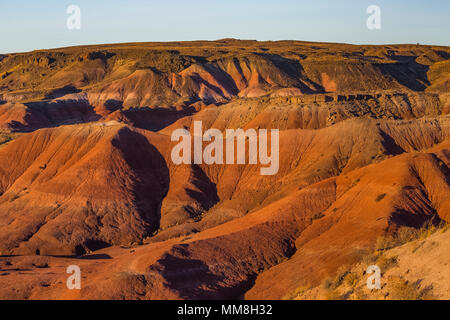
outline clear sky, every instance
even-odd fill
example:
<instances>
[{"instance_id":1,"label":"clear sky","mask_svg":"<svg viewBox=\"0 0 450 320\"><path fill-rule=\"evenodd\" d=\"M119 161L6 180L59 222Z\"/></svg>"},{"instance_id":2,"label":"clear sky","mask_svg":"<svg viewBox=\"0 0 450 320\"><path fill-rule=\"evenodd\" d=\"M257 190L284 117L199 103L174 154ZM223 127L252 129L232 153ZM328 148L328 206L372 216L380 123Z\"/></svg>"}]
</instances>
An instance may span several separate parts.
<instances>
[{"instance_id":1,"label":"clear sky","mask_svg":"<svg viewBox=\"0 0 450 320\"><path fill-rule=\"evenodd\" d=\"M412 43L450 45L450 0L269 0L158 0L0 0L0 53L20 52L38 49L77 45L122 42L167 41L178 40L213 40L223 38L232 38L266 40L280 40L287 39L311 41L341 42L361 44ZM366 21L369 16L366 12L368 5L378 5L381 9L381 30L369 30L366 26ZM81 30L69 30L65 25L69 16L66 12L68 6L74 4L81 8Z\"/></svg>"}]
</instances>

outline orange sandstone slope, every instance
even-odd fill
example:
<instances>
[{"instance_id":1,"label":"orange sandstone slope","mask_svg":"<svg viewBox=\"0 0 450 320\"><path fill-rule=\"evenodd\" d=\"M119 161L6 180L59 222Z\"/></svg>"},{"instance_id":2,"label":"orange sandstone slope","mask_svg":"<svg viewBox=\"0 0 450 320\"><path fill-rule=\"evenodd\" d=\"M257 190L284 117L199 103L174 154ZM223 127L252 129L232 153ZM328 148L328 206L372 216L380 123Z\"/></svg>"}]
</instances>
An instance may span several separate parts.
<instances>
[{"instance_id":1,"label":"orange sandstone slope","mask_svg":"<svg viewBox=\"0 0 450 320\"><path fill-rule=\"evenodd\" d=\"M306 102L325 102L331 97L323 97L327 93L344 95L335 99L341 105L361 109L360 103L353 103L352 98L345 95L373 94L363 109L373 110L384 107L384 95L376 96L384 92L397 93L426 92L427 99L441 100L445 104L448 87L448 64L450 53L449 47L404 45L374 46L363 46L292 41L262 42L226 39L217 41L120 44L64 48L5 55L0 62L0 102L8 103L8 108L0 107L0 127L18 131L26 131L63 124L94 121L104 117L122 118L147 129L158 130L164 127L155 122L139 121L142 117L150 119L163 109L171 110L168 114L164 113L161 121L170 123L179 118L178 112L189 112L210 104L223 104L239 98L306 96ZM411 108L422 112L424 102L406 98L394 98L402 101ZM332 110L329 122L341 117L342 110ZM432 108L439 107L433 101Z\"/></svg>"},{"instance_id":2,"label":"orange sandstone slope","mask_svg":"<svg viewBox=\"0 0 450 320\"><path fill-rule=\"evenodd\" d=\"M355 262L360 258L364 251L372 248L378 237L386 232L394 232L399 226L418 227L433 219L448 221L450 216L450 190L448 182L449 171L445 163L434 154L409 154L396 157L375 165L354 171L345 176L337 178L337 183L341 182L341 188L337 188L336 201L323 213L324 217L315 221L311 228L299 236L296 241L297 251L289 260L259 275L254 287L246 294L246 298L281 298L282 294L292 292L301 285L318 284L320 280L335 273L338 266Z\"/></svg>"},{"instance_id":3,"label":"orange sandstone slope","mask_svg":"<svg viewBox=\"0 0 450 320\"><path fill-rule=\"evenodd\" d=\"M150 145L146 139L123 125L115 123L97 124L82 126L65 126L54 129L43 129L17 139L1 150L0 189L2 194L0 204L3 209L1 217L1 254L55 254L64 255L79 254L111 244L117 244L137 241L157 229L159 218L159 203L167 191L169 184L168 170L164 160L156 149Z\"/></svg>"},{"instance_id":4,"label":"orange sandstone slope","mask_svg":"<svg viewBox=\"0 0 450 320\"><path fill-rule=\"evenodd\" d=\"M369 249L378 236L404 225L417 227L429 219L449 219L448 116L433 120L392 121L360 120L345 121L329 128L311 131L293 130L282 131L280 142L281 158L280 175L267 179L257 174L258 166L174 166L169 159L171 146L167 135L131 128L115 122L70 126L41 130L22 136L0 150L2 195L0 200L2 227L1 248L3 254L41 254L62 255L81 254L111 245L132 245L148 237L145 245L137 247L130 254L122 252L117 266L112 269L106 261L103 268L88 265L88 285L80 293L79 298L163 298L168 297L191 298L235 298L243 294L250 298L279 298L302 282L316 282L343 263L358 259L358 250ZM65 294L60 284L46 289L34 288L39 294L60 297ZM373 155L358 152L358 144L374 151ZM327 171L324 176L318 176L316 167ZM193 208L204 213L192 216ZM429 151L425 151L440 141L444 142ZM120 249L102 249L107 254ZM325 141L334 138L328 147ZM5 282L13 273L1 279ZM158 234L150 235L160 227ZM111 286L117 291L108 291Z\"/></svg>"},{"instance_id":5,"label":"orange sandstone slope","mask_svg":"<svg viewBox=\"0 0 450 320\"><path fill-rule=\"evenodd\" d=\"M282 199L262 209L222 225L173 242L157 243L144 246L123 258L132 260L126 275L104 275L100 269L80 294L80 298L92 298L105 295L109 298L116 298L125 292L134 298L236 298L247 291L245 298L257 299L280 298L304 282L316 283L330 272L334 272L341 264L356 261L362 250L371 248L378 236L401 225L416 226L431 218L448 218L449 204L448 167L432 153L416 153L396 157L352 172L342 177L332 178L297 191ZM165 250L150 258L152 246L160 248L165 245ZM139 283L141 296L133 288L133 283ZM105 288L113 287L116 292L105 293ZM379 195L384 193L383 199L379 200ZM364 205L365 211L359 209Z\"/></svg>"},{"instance_id":6,"label":"orange sandstone slope","mask_svg":"<svg viewBox=\"0 0 450 320\"><path fill-rule=\"evenodd\" d=\"M145 282L142 298L236 298L245 293L245 298L256 299L278 299L304 283L316 284L324 277L334 272L341 264L355 262L361 254L372 247L378 237L386 232L394 232L400 226L418 227L430 219L449 219L450 205L449 171L447 165L449 158L442 160L436 155L443 150L448 150L448 140L432 153L414 153L397 156L335 178L330 178L291 193L287 196L247 215L216 227L174 241L150 244L142 247L127 258L133 260L127 272L140 281L142 286ZM132 286L118 276L103 276L99 270L94 279L81 294L81 298L102 296L105 288L111 285L115 288L123 286L130 292ZM148 261L152 246L166 249ZM110 298L118 297L111 293Z\"/></svg>"},{"instance_id":7,"label":"orange sandstone slope","mask_svg":"<svg viewBox=\"0 0 450 320\"><path fill-rule=\"evenodd\" d=\"M262 207L298 189L327 178L339 175L403 152L426 149L449 137L448 116L435 119L408 121L347 120L331 127L318 130L285 130L280 133L280 162L278 174L271 176L259 175L259 165L174 165L171 160L171 148L174 144L168 135L132 128L114 121L38 130L16 139L0 150L0 210L1 227L0 246L2 254L28 254L33 253L65 255L78 254L110 245L137 243L161 229L156 238L163 238L197 229L202 230Z\"/></svg>"},{"instance_id":8,"label":"orange sandstone slope","mask_svg":"<svg viewBox=\"0 0 450 320\"><path fill-rule=\"evenodd\" d=\"M11 284L15 273L4 274L1 279L7 286L0 290L4 297L7 288L25 286L28 297L36 299L44 297L59 298L161 299L166 298L236 298L245 293L245 298L280 298L304 283L315 285L324 277L335 272L340 265L354 262L366 250L370 249L378 237L386 232L394 232L399 225L416 227L430 219L448 219L449 209L448 157L443 160L437 155L448 154L448 140L431 151L400 155L337 177L330 178L297 191L261 209L240 218L189 236L148 244L131 249L109 248L100 250L89 260L73 260L49 258L49 269L56 271L50 278L42 278L48 285L27 286L31 282L35 283L41 271L34 267L30 275L15 275L23 281L18 285ZM63 266L69 263L80 263L85 275L82 290L75 292L65 289ZM8 259L11 269L25 263L18 257Z\"/></svg>"},{"instance_id":9,"label":"orange sandstone slope","mask_svg":"<svg viewBox=\"0 0 450 320\"><path fill-rule=\"evenodd\" d=\"M0 131L7 137L19 137L0 146L0 256L0 298L51 299L235 298L278 299L304 285L315 286L343 265L355 262L384 234L395 233L400 226L418 228L425 222L450 221L450 130L448 76L449 48L411 45L360 46L289 41L261 42L226 39L213 42L193 42L108 45L66 48L8 55L0 61ZM280 168L275 176L260 176L260 165L175 165L171 159L171 133L182 127L192 132L194 121L202 121L204 129L280 129ZM67 290L65 268L71 264L81 265L84 282L80 291Z\"/></svg>"}]
</instances>

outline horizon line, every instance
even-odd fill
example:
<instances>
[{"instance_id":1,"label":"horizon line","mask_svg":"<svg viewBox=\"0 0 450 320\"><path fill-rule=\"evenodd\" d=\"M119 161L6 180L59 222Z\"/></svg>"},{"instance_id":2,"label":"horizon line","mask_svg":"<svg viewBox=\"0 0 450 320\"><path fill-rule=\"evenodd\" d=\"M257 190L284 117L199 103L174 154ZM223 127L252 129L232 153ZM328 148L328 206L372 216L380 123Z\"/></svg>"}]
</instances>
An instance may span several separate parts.
<instances>
[{"instance_id":1,"label":"horizon line","mask_svg":"<svg viewBox=\"0 0 450 320\"><path fill-rule=\"evenodd\" d=\"M279 42L296 42L308 44L342 45L355 46L411 46L442 47L448 48L450 45L434 44L408 43L376 43L372 44L360 43L338 42L326 41L317 41L305 40L289 39L269 40L247 39L241 39L229 37L212 40L203 39L189 40L178 40L156 41L143 41L121 42L95 43L87 44L77 44L73 45L56 47L35 49L27 51L23 51L0 53L0 55L9 55L30 53L34 52L51 51L64 49L68 49L90 47L124 45L132 45L155 44L165 44L207 42L233 41L240 42L258 42L262 43L266 42L270 42L274 43Z\"/></svg>"}]
</instances>

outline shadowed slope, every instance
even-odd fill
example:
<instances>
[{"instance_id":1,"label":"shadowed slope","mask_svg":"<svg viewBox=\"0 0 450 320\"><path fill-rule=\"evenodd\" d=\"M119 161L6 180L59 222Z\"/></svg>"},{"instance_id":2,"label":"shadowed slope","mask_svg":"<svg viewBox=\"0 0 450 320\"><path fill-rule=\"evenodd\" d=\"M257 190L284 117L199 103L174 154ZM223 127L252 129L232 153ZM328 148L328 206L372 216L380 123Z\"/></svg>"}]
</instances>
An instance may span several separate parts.
<instances>
[{"instance_id":1,"label":"shadowed slope","mask_svg":"<svg viewBox=\"0 0 450 320\"><path fill-rule=\"evenodd\" d=\"M56 49L7 55L0 62L0 126L7 142L0 147L0 255L24 255L0 257L0 298L149 299L212 299L231 298L278 299L302 286L315 286L344 264L356 262L382 235L394 233L401 227L418 228L424 223L450 219L450 128L448 82L449 48L416 45L360 46L283 41L263 42L226 39L214 42L192 42L106 45ZM203 129L280 129L278 174L262 177L259 165L174 164L171 159L173 129L192 129L195 120L202 120ZM66 290L67 265L80 265L83 276L81 290ZM12 136L8 131L25 131Z\"/></svg>"},{"instance_id":2,"label":"shadowed slope","mask_svg":"<svg viewBox=\"0 0 450 320\"><path fill-rule=\"evenodd\" d=\"M81 291L76 292L65 290L64 283L58 284L57 278L64 277L64 273L55 273L48 287L35 286L32 290L26 291L30 297L47 296L57 298L161 299L174 298L237 298L244 294L246 298L256 299L279 298L305 283L313 285L318 283L326 276L335 272L340 265L356 261L364 251L373 247L377 238L403 225L418 226L424 221L431 219L448 219L450 202L449 169L438 156L448 148L448 141L427 153L404 154L348 173L336 178L331 178L299 190L259 210L240 218L190 236L146 245L130 249L109 248L98 251L109 256L112 260L82 260L76 262L82 266L86 277ZM22 276L24 283L37 278ZM63 262L53 261L49 264L56 266ZM13 260L13 265L20 263L18 258ZM10 276L2 278L7 282Z\"/></svg>"},{"instance_id":3,"label":"shadowed slope","mask_svg":"<svg viewBox=\"0 0 450 320\"><path fill-rule=\"evenodd\" d=\"M54 116L42 117L31 111L29 122L21 114L22 104L12 104L0 111L0 125L15 130L33 130L63 123L86 122L99 115L105 117L119 109L125 112L130 108L143 107L142 114L149 113L149 118L153 109L163 108L177 112L189 108L197 109L212 104L223 104L238 98L305 96L306 104L326 102L325 93L342 95L329 110L320 110L310 105L303 112L293 111L289 117L288 127L316 128L358 115L366 115L393 118L438 114L443 109L431 102L429 95L420 101L408 96L415 92L425 91L431 95L445 95L448 91L448 61L450 54L448 47L402 45L380 46L358 46L342 44L319 44L291 41L266 42L226 40L211 42L196 42L121 44L64 48L6 55L0 62L0 102L21 103L31 103ZM48 107L48 99L74 100L67 103L68 112L52 110L57 106ZM371 101L348 103L348 98L371 94ZM128 120L140 127L154 130L156 126L147 126L131 116ZM376 97L385 92L389 94L402 93L408 97ZM258 122L268 122L267 117L275 114L272 109L271 114L262 115ZM77 110L73 107L74 102L85 106ZM12 106L19 110L10 110Z\"/></svg>"},{"instance_id":4,"label":"shadowed slope","mask_svg":"<svg viewBox=\"0 0 450 320\"><path fill-rule=\"evenodd\" d=\"M1 191L0 203L1 211L1 254L34 253L38 251L42 254L78 254L112 244L129 243L141 239L155 230L159 225L159 210L160 202L167 191L169 182L167 168L158 151L143 137L123 125L111 124L97 124L89 126L69 127L41 130L18 139L0 151L0 160L2 164L0 173Z\"/></svg>"}]
</instances>

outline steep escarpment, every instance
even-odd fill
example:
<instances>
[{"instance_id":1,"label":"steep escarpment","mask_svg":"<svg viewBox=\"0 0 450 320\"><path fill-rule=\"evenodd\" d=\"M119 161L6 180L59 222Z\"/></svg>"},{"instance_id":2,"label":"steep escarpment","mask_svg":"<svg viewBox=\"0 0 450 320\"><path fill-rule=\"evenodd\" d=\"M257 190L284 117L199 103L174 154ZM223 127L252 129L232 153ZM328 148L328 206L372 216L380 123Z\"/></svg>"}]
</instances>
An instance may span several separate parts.
<instances>
[{"instance_id":1,"label":"steep escarpment","mask_svg":"<svg viewBox=\"0 0 450 320\"><path fill-rule=\"evenodd\" d=\"M315 45L303 42L258 42L225 40L216 42L116 45L67 48L7 55L0 62L0 101L9 102L2 112L4 116L1 125L14 130L29 130L72 122L85 122L120 111L125 119L136 118L135 114L127 109L142 108L139 114L151 118L153 110L166 109L178 112L191 108L198 109L208 105L227 103L236 98L253 98L265 96L279 97L300 96L299 100L320 105L332 99L322 94L329 93L341 94L333 99L350 113L377 113L380 98L390 99L389 92L410 96L414 92L428 91L431 95L444 95L447 91L448 48L442 47L401 45L384 47L321 44ZM23 104L37 106L45 113L58 97L58 104L65 102L70 110L72 101L85 107L76 112L40 119L30 110L23 111ZM413 99L404 102L411 109L423 109L422 103ZM374 98L361 107L356 101L360 95L370 95ZM327 117L330 122L345 116L338 110L333 110ZM443 112L447 102L443 101L444 106L433 106ZM397 116L398 112L393 114L388 112L387 116ZM171 111L167 118L174 118Z\"/></svg>"}]
</instances>

